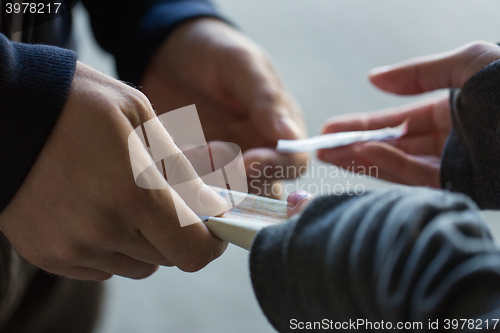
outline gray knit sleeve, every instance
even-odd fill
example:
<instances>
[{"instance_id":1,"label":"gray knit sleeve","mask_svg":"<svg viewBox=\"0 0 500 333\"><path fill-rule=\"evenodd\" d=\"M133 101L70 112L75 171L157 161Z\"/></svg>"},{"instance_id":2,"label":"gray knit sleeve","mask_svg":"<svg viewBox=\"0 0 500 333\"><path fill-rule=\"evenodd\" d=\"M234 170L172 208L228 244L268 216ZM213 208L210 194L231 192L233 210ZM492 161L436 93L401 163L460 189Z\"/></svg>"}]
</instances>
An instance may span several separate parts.
<instances>
[{"instance_id":1,"label":"gray knit sleeve","mask_svg":"<svg viewBox=\"0 0 500 333\"><path fill-rule=\"evenodd\" d=\"M394 331L398 325L414 325L407 331L422 332L430 331L429 323L438 323L439 331L443 331L451 320L464 318L476 320L474 325L492 325L491 319L500 318L500 256L488 229L471 200L463 195L421 188L401 188L373 192L362 196L327 196L316 199L300 216L280 225L267 228L259 232L252 247L250 261L251 277L255 293L265 315L279 332L304 331L309 326L313 332L342 327L346 331L389 331L389 324ZM373 328L383 322L385 330Z\"/></svg>"},{"instance_id":2,"label":"gray knit sleeve","mask_svg":"<svg viewBox=\"0 0 500 333\"><path fill-rule=\"evenodd\" d=\"M450 103L453 122L453 127L444 148L441 167L441 184L443 188L456 192L464 193L471 197L481 209L500 209L500 61L495 61L466 82L463 88L451 90Z\"/></svg>"}]
</instances>

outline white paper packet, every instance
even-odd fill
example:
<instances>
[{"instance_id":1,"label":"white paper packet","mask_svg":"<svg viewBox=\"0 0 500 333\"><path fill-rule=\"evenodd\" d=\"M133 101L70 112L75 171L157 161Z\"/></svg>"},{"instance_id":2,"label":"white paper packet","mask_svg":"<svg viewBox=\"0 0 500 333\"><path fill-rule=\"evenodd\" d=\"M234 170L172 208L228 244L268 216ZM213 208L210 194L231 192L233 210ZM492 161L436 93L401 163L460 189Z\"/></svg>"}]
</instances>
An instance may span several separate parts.
<instances>
[{"instance_id":1,"label":"white paper packet","mask_svg":"<svg viewBox=\"0 0 500 333\"><path fill-rule=\"evenodd\" d=\"M279 153L292 153L307 152L322 149L327 149L349 145L357 142L376 141L395 139L397 139L407 134L409 119L406 119L403 123L395 127L389 127L375 130L363 131L341 132L322 135L300 140L279 140L276 149Z\"/></svg>"}]
</instances>

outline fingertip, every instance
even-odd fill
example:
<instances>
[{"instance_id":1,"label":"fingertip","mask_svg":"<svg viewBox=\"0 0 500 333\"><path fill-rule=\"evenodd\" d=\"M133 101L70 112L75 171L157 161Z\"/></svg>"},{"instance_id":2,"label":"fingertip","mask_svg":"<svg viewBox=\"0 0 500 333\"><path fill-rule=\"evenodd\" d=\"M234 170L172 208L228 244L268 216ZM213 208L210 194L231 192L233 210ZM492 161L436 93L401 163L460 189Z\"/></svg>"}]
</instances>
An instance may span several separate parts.
<instances>
[{"instance_id":1,"label":"fingertip","mask_svg":"<svg viewBox=\"0 0 500 333\"><path fill-rule=\"evenodd\" d=\"M292 192L287 199L287 211L289 218L302 212L305 208L314 198L314 196L307 192L302 190Z\"/></svg>"},{"instance_id":2,"label":"fingertip","mask_svg":"<svg viewBox=\"0 0 500 333\"><path fill-rule=\"evenodd\" d=\"M300 202L305 199L311 198L312 196L311 194L305 191L301 190L298 190L293 192L288 196L287 201L287 203L289 207L294 207Z\"/></svg>"},{"instance_id":3,"label":"fingertip","mask_svg":"<svg viewBox=\"0 0 500 333\"><path fill-rule=\"evenodd\" d=\"M97 277L90 279L98 282L103 282L109 280L112 276L113 278L113 274L105 273L101 275L100 275Z\"/></svg>"},{"instance_id":4,"label":"fingertip","mask_svg":"<svg viewBox=\"0 0 500 333\"><path fill-rule=\"evenodd\" d=\"M320 133L324 135L325 134L331 133L330 128L331 124L330 120L327 120L322 126L320 130Z\"/></svg>"},{"instance_id":5,"label":"fingertip","mask_svg":"<svg viewBox=\"0 0 500 333\"><path fill-rule=\"evenodd\" d=\"M146 267L141 271L136 272L133 276L130 276L130 278L136 280L140 280L148 277L155 273L158 270L159 266L157 265L147 265L147 267Z\"/></svg>"},{"instance_id":6,"label":"fingertip","mask_svg":"<svg viewBox=\"0 0 500 333\"><path fill-rule=\"evenodd\" d=\"M385 72L371 71L368 74L368 79L374 86L378 87L380 82L380 78L384 76Z\"/></svg>"},{"instance_id":7,"label":"fingertip","mask_svg":"<svg viewBox=\"0 0 500 333\"><path fill-rule=\"evenodd\" d=\"M292 119L286 116L278 116L274 121L275 136L275 140L283 139L288 140L294 140L303 138L305 134L301 130L298 124ZM264 132L268 133L267 130Z\"/></svg>"},{"instance_id":8,"label":"fingertip","mask_svg":"<svg viewBox=\"0 0 500 333\"><path fill-rule=\"evenodd\" d=\"M394 65L382 65L384 66L380 66L370 69L367 74L369 79L370 79L382 76L388 72L390 72L394 67Z\"/></svg>"},{"instance_id":9,"label":"fingertip","mask_svg":"<svg viewBox=\"0 0 500 333\"><path fill-rule=\"evenodd\" d=\"M400 88L400 83L398 79L397 75L395 75L395 68L391 66L385 66L377 68L371 70L368 74L368 78L371 83L377 88L387 92L399 93L401 92L397 90Z\"/></svg>"},{"instance_id":10,"label":"fingertip","mask_svg":"<svg viewBox=\"0 0 500 333\"><path fill-rule=\"evenodd\" d=\"M188 258L186 258L181 262L177 264L177 267L183 271L191 273L199 271L205 267L214 260L220 257L225 251L227 247L227 243L212 235L213 240L211 242L202 248L198 248L197 250L192 252Z\"/></svg>"},{"instance_id":11,"label":"fingertip","mask_svg":"<svg viewBox=\"0 0 500 333\"><path fill-rule=\"evenodd\" d=\"M369 72L369 80L374 86L383 91L399 95L410 95L419 94L427 91L430 89L424 83L420 81L419 74L421 70L420 61L410 59L406 61L393 65L376 68Z\"/></svg>"}]
</instances>

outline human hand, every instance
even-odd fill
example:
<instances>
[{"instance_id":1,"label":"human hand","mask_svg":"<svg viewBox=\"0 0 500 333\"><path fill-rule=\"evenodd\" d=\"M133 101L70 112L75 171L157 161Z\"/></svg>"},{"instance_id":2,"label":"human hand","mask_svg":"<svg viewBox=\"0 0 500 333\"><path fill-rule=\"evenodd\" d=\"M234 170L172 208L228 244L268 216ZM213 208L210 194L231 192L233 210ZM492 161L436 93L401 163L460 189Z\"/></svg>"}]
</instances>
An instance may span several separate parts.
<instances>
[{"instance_id":1,"label":"human hand","mask_svg":"<svg viewBox=\"0 0 500 333\"><path fill-rule=\"evenodd\" d=\"M308 154L278 154L274 149L278 139L297 139L306 137L305 129L299 106L286 90L264 52L255 44L233 28L218 20L202 18L181 25L160 48L151 62L142 79L141 86L159 114L192 104L196 104L207 141L218 140L236 143L241 147L249 180L257 179L260 185L256 186L256 182L251 183L249 188L258 194L263 177L270 181L273 177L264 177L262 170L266 167L295 166L296 171L307 162ZM267 168L267 176L276 174ZM291 177L300 175L289 173Z\"/></svg>"},{"instance_id":2,"label":"human hand","mask_svg":"<svg viewBox=\"0 0 500 333\"><path fill-rule=\"evenodd\" d=\"M295 215L300 214L315 197L309 193L302 190L298 190L291 193L287 198L287 214L290 218Z\"/></svg>"},{"instance_id":3,"label":"human hand","mask_svg":"<svg viewBox=\"0 0 500 333\"><path fill-rule=\"evenodd\" d=\"M153 273L159 265L176 266L185 271L197 271L222 254L227 244L214 237L202 222L181 228L176 213L198 220L195 214L175 191L169 187L159 171L149 173L152 181L165 183L165 190L145 190L135 184L129 154L128 137L135 128L155 116L148 100L142 93L78 62L76 72L67 101L54 129L27 177L11 202L0 215L0 230L20 255L35 266L52 273L78 279L105 280L114 274L134 278L144 278ZM225 211L227 204L198 178L188 194L198 199L198 214L215 215ZM197 178L191 166L160 123L154 121L153 127L165 143L165 148L178 153L173 170L191 178ZM142 144L129 147L136 153L146 158L148 152Z\"/></svg>"},{"instance_id":4,"label":"human hand","mask_svg":"<svg viewBox=\"0 0 500 333\"><path fill-rule=\"evenodd\" d=\"M423 102L366 114L353 114L331 118L324 124L323 133L330 133L348 131L369 130L396 126L402 123L406 118L410 118L408 134L400 139L383 142L373 142L359 143L344 147L318 151L318 157L322 160L354 171L373 166L378 167L378 178L409 185L440 187L440 176L439 171L442 151L451 127L451 120L448 95ZM409 95L418 94L442 88L461 88L466 81L486 66L500 58L500 47L495 44L483 42L475 42L445 53L412 59L392 66L386 66L372 70L369 77L372 83L382 90L400 95Z\"/></svg>"}]
</instances>

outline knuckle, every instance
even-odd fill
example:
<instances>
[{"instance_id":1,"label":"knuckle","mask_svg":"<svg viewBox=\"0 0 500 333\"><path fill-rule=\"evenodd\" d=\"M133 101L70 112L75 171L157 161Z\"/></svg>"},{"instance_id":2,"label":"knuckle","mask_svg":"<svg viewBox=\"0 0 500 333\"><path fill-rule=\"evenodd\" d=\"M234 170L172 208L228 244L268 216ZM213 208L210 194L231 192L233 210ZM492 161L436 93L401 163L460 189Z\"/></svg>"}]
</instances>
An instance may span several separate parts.
<instances>
[{"instance_id":1,"label":"knuckle","mask_svg":"<svg viewBox=\"0 0 500 333\"><path fill-rule=\"evenodd\" d=\"M264 51L258 46L252 43L244 46L238 45L229 46L225 48L226 56L228 57L224 59L235 65L237 69L244 71L251 69L259 71L270 71L274 73L273 67L268 57Z\"/></svg>"},{"instance_id":2,"label":"knuckle","mask_svg":"<svg viewBox=\"0 0 500 333\"><path fill-rule=\"evenodd\" d=\"M144 265L146 266L142 268L131 274L129 277L130 278L137 280L138 280L146 278L150 276L156 272L158 268L158 266L152 265Z\"/></svg>"},{"instance_id":3,"label":"knuckle","mask_svg":"<svg viewBox=\"0 0 500 333\"><path fill-rule=\"evenodd\" d=\"M287 96L284 93L281 88L275 85L270 84L261 87L257 99L255 99L253 106L253 111L257 112L260 114L266 112L272 112L283 106L289 105L288 104ZM288 110L288 108L284 108L284 110Z\"/></svg>"},{"instance_id":4,"label":"knuckle","mask_svg":"<svg viewBox=\"0 0 500 333\"><path fill-rule=\"evenodd\" d=\"M121 217L108 214L108 216L92 221L87 221L83 227L79 229L77 234L73 237L70 245L66 246L64 251L67 258L72 263L78 263L78 261L86 261L91 260L100 255L102 250L116 247L123 243L128 237L129 229ZM71 260L73 258L76 260Z\"/></svg>"},{"instance_id":5,"label":"knuckle","mask_svg":"<svg viewBox=\"0 0 500 333\"><path fill-rule=\"evenodd\" d=\"M128 186L124 187L120 193L114 200L116 200L113 207L118 213L122 212L130 213L137 209L141 204L144 197L141 193L141 189L135 183ZM145 192L148 193L148 191Z\"/></svg>"},{"instance_id":6,"label":"knuckle","mask_svg":"<svg viewBox=\"0 0 500 333\"><path fill-rule=\"evenodd\" d=\"M205 252L193 252L184 259L181 263L177 264L178 268L186 272L195 272L200 270L210 263L214 259L209 253Z\"/></svg>"},{"instance_id":7,"label":"knuckle","mask_svg":"<svg viewBox=\"0 0 500 333\"><path fill-rule=\"evenodd\" d=\"M156 115L149 100L143 93L136 89L130 88L125 97L125 102L124 111L128 119L130 119L135 128L136 127L151 119L155 117Z\"/></svg>"},{"instance_id":8,"label":"knuckle","mask_svg":"<svg viewBox=\"0 0 500 333\"><path fill-rule=\"evenodd\" d=\"M109 273L103 272L99 272L89 278L89 280L91 280L99 282L103 282L109 279L114 275Z\"/></svg>"},{"instance_id":9,"label":"knuckle","mask_svg":"<svg viewBox=\"0 0 500 333\"><path fill-rule=\"evenodd\" d=\"M196 258L196 259L186 264L183 264L177 265L180 270L187 272L196 272L200 270L206 266L212 260L208 260L200 258Z\"/></svg>"},{"instance_id":10,"label":"knuckle","mask_svg":"<svg viewBox=\"0 0 500 333\"><path fill-rule=\"evenodd\" d=\"M237 61L242 65L248 65L253 63L256 55L254 51L248 48L246 48L242 47L238 45L236 46L230 46L226 48L226 52L229 56Z\"/></svg>"},{"instance_id":11,"label":"knuckle","mask_svg":"<svg viewBox=\"0 0 500 333\"><path fill-rule=\"evenodd\" d=\"M465 50L468 53L475 55L490 51L493 48L497 48L499 47L495 44L489 42L481 41L475 41L466 45Z\"/></svg>"},{"instance_id":12,"label":"knuckle","mask_svg":"<svg viewBox=\"0 0 500 333\"><path fill-rule=\"evenodd\" d=\"M41 259L41 263L40 267L45 268L43 267L55 268L63 266L63 267L79 263L83 259L83 254L80 248L79 248L73 244L60 244L53 247L51 251L45 254Z\"/></svg>"},{"instance_id":13,"label":"knuckle","mask_svg":"<svg viewBox=\"0 0 500 333\"><path fill-rule=\"evenodd\" d=\"M109 226L105 227L99 227L95 226L92 228L91 226L88 237L88 243L93 244L100 245L108 247L118 244L120 238L118 234L115 229Z\"/></svg>"},{"instance_id":14,"label":"knuckle","mask_svg":"<svg viewBox=\"0 0 500 333\"><path fill-rule=\"evenodd\" d=\"M225 250L227 246L226 242L219 241L217 244L212 246L208 249L205 248L200 251L192 253L186 259L183 263L177 265L178 268L186 272L196 272L200 270L206 266L212 261L221 256Z\"/></svg>"},{"instance_id":15,"label":"knuckle","mask_svg":"<svg viewBox=\"0 0 500 333\"><path fill-rule=\"evenodd\" d=\"M462 70L458 77L458 82L462 85L470 78L486 66L494 61L498 60L500 57L500 49L498 45L488 42L480 41L476 41L466 45L460 55L460 59L462 67Z\"/></svg>"},{"instance_id":16,"label":"knuckle","mask_svg":"<svg viewBox=\"0 0 500 333\"><path fill-rule=\"evenodd\" d=\"M283 98L281 90L274 86L270 85L266 86L261 89L261 93L260 95L263 102L267 105L272 104L276 104L280 102L282 102Z\"/></svg>"}]
</instances>

